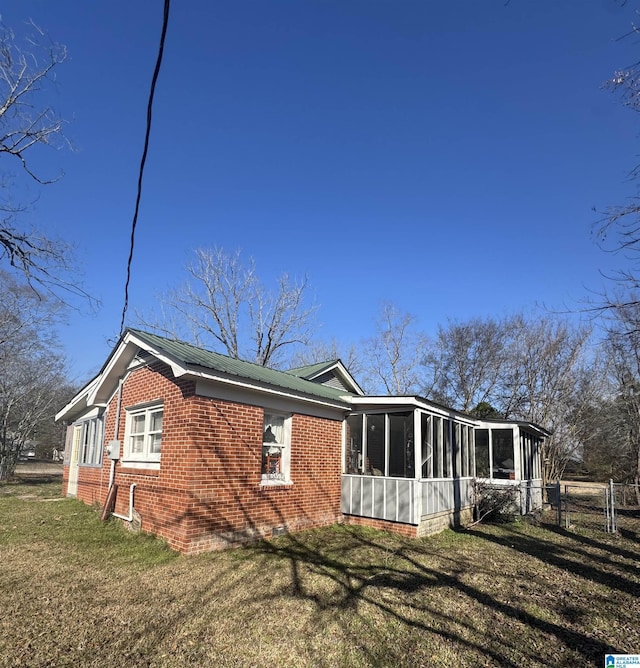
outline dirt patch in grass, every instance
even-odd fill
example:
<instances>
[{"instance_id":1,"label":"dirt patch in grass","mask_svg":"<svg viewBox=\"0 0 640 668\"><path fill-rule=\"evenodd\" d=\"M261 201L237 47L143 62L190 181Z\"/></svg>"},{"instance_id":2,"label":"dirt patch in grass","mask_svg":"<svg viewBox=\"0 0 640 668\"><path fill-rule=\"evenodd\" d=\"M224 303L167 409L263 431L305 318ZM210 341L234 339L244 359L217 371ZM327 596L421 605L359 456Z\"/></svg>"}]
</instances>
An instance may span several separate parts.
<instances>
[{"instance_id":1,"label":"dirt patch in grass","mask_svg":"<svg viewBox=\"0 0 640 668\"><path fill-rule=\"evenodd\" d=\"M342 526L286 536L246 548L190 557L176 556L159 540L125 531L117 522L100 523L97 511L68 498L59 503L41 503L0 493L0 587L4 612L0 616L0 666L316 666L602 666L605 652L640 652L640 545L635 538L567 532L552 525L519 524L494 527L480 525L467 532L448 532L425 540L410 540L371 530Z\"/></svg>"}]
</instances>

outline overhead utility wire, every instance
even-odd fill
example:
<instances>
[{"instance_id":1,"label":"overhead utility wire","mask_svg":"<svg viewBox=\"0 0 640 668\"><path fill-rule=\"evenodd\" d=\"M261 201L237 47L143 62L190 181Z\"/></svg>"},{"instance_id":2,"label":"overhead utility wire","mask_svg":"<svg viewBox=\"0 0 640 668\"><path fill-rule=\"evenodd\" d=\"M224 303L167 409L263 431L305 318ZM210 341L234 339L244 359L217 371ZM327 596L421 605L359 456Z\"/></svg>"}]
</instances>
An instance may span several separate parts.
<instances>
[{"instance_id":1,"label":"overhead utility wire","mask_svg":"<svg viewBox=\"0 0 640 668\"><path fill-rule=\"evenodd\" d=\"M125 320L129 302L129 288L131 276L131 269L135 244L135 234L142 191L142 183L145 164L148 151L151 126L153 102L156 84L158 77L161 65L168 22L170 5L170 0L165 0L162 30L155 68L152 79L147 108L147 116L144 146L140 166L137 187L137 194L134 214L132 222L129 255L127 265L127 269L125 287L125 295L120 328L120 336L124 332Z\"/></svg>"}]
</instances>

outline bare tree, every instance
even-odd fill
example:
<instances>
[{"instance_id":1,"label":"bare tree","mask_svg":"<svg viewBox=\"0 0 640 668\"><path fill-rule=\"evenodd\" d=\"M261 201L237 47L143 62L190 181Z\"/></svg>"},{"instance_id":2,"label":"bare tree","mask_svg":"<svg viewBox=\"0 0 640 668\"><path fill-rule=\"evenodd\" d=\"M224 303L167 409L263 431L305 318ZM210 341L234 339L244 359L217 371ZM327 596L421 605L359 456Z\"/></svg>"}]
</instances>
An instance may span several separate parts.
<instances>
[{"instance_id":1,"label":"bare tree","mask_svg":"<svg viewBox=\"0 0 640 668\"><path fill-rule=\"evenodd\" d=\"M548 317L528 319L518 315L510 323L511 337L497 399L501 412L506 418L524 420L539 424L552 432L545 445L545 480L559 480L569 461L579 457L581 449L580 429L594 399L602 389L598 367L599 362L591 345L591 331L588 327L572 325L566 321Z\"/></svg>"},{"instance_id":2,"label":"bare tree","mask_svg":"<svg viewBox=\"0 0 640 668\"><path fill-rule=\"evenodd\" d=\"M44 33L34 23L29 23L29 33L21 40L6 26L0 24L0 154L4 159L3 171L0 175L0 261L34 289L42 291L63 300L72 295L88 296L79 285L75 271L72 249L69 244L21 224L21 217L32 203L16 201L16 191L20 173L29 181L41 185L50 184L60 179L63 173L45 174L34 167L42 148L58 149L68 144L63 132L63 123L50 103L54 91L56 70L67 58L66 47L49 41ZM14 165L18 171L11 171Z\"/></svg>"},{"instance_id":3,"label":"bare tree","mask_svg":"<svg viewBox=\"0 0 640 668\"><path fill-rule=\"evenodd\" d=\"M606 426L606 433L600 433L598 438L591 438L591 455L595 454L602 461L608 462L612 477L625 482L640 484L640 332L632 326L640 319L640 305L630 304L615 310L616 321L610 323L603 344L609 371L610 392L602 397L598 403L594 402L594 409ZM639 504L640 502L640 490L636 489Z\"/></svg>"},{"instance_id":4,"label":"bare tree","mask_svg":"<svg viewBox=\"0 0 640 668\"><path fill-rule=\"evenodd\" d=\"M352 376L359 382L360 376L364 376L364 363L361 350L356 344L345 345L334 339L327 341L312 341L295 353L291 360L292 367L304 366L323 362L332 361L340 359Z\"/></svg>"},{"instance_id":5,"label":"bare tree","mask_svg":"<svg viewBox=\"0 0 640 668\"><path fill-rule=\"evenodd\" d=\"M464 411L533 422L553 432L546 444L545 461L547 479L559 479L571 457L577 457L581 444L578 431L585 414L597 394L600 375L594 372L595 358L590 355L590 329L571 325L565 321L548 317L526 317L519 314L502 319L473 319L467 322L451 322L447 328L439 328L437 340L423 355L432 389L426 391L427 396Z\"/></svg>"},{"instance_id":6,"label":"bare tree","mask_svg":"<svg viewBox=\"0 0 640 668\"><path fill-rule=\"evenodd\" d=\"M6 290L0 292L0 403L0 479L10 476L26 442L36 436L38 429L48 422L53 423L53 417L60 404L61 394L67 388L65 360L59 351L53 328L59 316L60 305L55 302L48 302L25 285L20 285L5 275L1 275Z\"/></svg>"},{"instance_id":7,"label":"bare tree","mask_svg":"<svg viewBox=\"0 0 640 668\"><path fill-rule=\"evenodd\" d=\"M449 321L446 327L439 326L436 340L424 351L423 363L427 372L427 384L424 390L427 395L434 399L468 412L480 404L492 402L494 390L503 371L508 329L506 323L488 318L486 319L475 318L465 322Z\"/></svg>"},{"instance_id":8,"label":"bare tree","mask_svg":"<svg viewBox=\"0 0 640 668\"><path fill-rule=\"evenodd\" d=\"M304 345L310 340L313 331L312 320L316 307L306 305L307 278L295 283L286 273L279 278L277 290L273 292L266 289L257 277L253 259L246 265L242 263L239 250L230 255L221 248L196 250L196 259L186 267L190 277L184 285L160 297L161 311L159 316L138 315L139 323L173 338L186 339L200 345L207 345L223 350L231 357L253 361L263 366L277 367L283 363L286 350L297 344Z\"/></svg>"},{"instance_id":9,"label":"bare tree","mask_svg":"<svg viewBox=\"0 0 640 668\"><path fill-rule=\"evenodd\" d=\"M366 390L372 392L382 391L389 394L413 394L418 392L422 385L420 377L421 367L417 362L419 353L424 347L424 335L414 329L416 321L415 316L401 310L391 302L383 302L380 307L380 311L375 322L376 330L375 335L365 342L364 347L365 366L364 381Z\"/></svg>"},{"instance_id":10,"label":"bare tree","mask_svg":"<svg viewBox=\"0 0 640 668\"><path fill-rule=\"evenodd\" d=\"M585 310L615 322L616 329L621 323L617 314L620 308L631 307L625 319L625 325L631 333L640 331L640 320L634 316L640 315L634 307L640 303L638 296L640 289L640 197L638 193L638 180L640 176L640 165L636 165L629 173L629 181L635 184L637 190L623 204L611 206L605 209L601 218L594 226L594 232L601 249L619 256L624 266L620 269L605 276L610 286L600 293L596 293L587 298ZM619 96L624 106L635 112L640 112L640 60L629 67L618 71L602 86ZM640 31L634 24L630 31L622 38L637 37Z\"/></svg>"}]
</instances>

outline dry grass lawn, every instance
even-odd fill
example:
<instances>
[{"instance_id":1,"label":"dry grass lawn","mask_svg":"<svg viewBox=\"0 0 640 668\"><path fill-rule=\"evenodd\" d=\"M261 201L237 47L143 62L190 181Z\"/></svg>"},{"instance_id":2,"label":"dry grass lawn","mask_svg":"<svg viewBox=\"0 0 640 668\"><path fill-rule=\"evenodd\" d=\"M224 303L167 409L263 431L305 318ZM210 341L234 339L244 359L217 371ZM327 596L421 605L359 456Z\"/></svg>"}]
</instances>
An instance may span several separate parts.
<instances>
[{"instance_id":1,"label":"dry grass lawn","mask_svg":"<svg viewBox=\"0 0 640 668\"><path fill-rule=\"evenodd\" d=\"M0 486L0 666L53 667L311 666L315 667L406 666L602 666L605 652L640 653L640 521L635 516L621 537L594 532L568 532L546 524L478 526L467 532L449 532L416 542L384 533L343 526L286 536L251 547L191 557L178 556L152 537L128 533L117 522L101 523L97 511L71 499L59 499L60 485L37 480Z\"/></svg>"}]
</instances>

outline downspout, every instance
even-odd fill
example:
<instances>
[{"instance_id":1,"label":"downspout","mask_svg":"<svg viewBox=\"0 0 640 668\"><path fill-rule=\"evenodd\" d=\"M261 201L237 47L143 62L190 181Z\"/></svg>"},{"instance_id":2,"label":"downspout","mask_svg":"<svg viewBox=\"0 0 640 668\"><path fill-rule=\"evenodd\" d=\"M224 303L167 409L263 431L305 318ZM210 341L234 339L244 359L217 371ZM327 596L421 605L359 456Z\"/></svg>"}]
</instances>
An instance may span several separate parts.
<instances>
[{"instance_id":1,"label":"downspout","mask_svg":"<svg viewBox=\"0 0 640 668\"><path fill-rule=\"evenodd\" d=\"M123 380L121 376L118 381L118 395L114 431L114 438L117 440L119 436L119 428L122 397L122 392ZM114 484L116 460L112 459L111 461L108 491L109 492Z\"/></svg>"},{"instance_id":2,"label":"downspout","mask_svg":"<svg viewBox=\"0 0 640 668\"><path fill-rule=\"evenodd\" d=\"M118 441L120 417L122 398L122 392L123 380L121 377L118 382L118 393L117 406L114 429L115 440ZM131 523L133 519L134 501L134 490L136 486L136 482L130 485L129 498L129 511L127 516L113 512L111 513L113 516ZM111 464L109 482L109 490L110 492L114 484L116 459L112 459Z\"/></svg>"},{"instance_id":3,"label":"downspout","mask_svg":"<svg viewBox=\"0 0 640 668\"><path fill-rule=\"evenodd\" d=\"M123 515L113 512L112 514L113 516L131 523L133 519L134 499L134 490L136 486L136 483L132 483L130 486L129 499L129 512L128 516Z\"/></svg>"}]
</instances>

